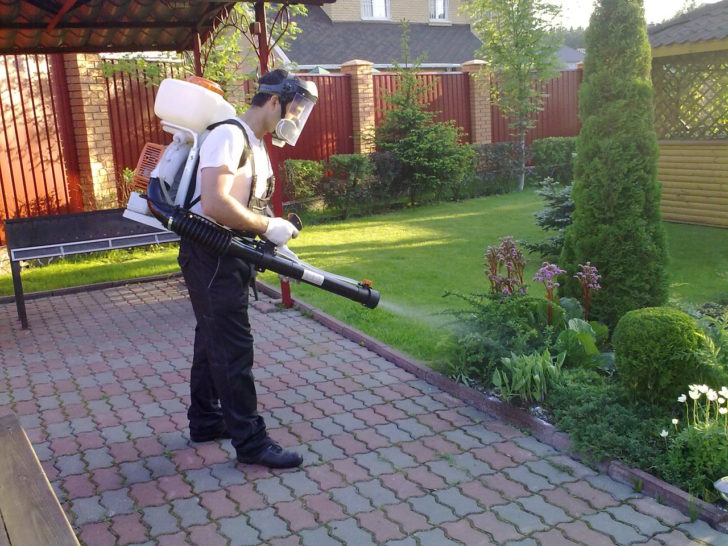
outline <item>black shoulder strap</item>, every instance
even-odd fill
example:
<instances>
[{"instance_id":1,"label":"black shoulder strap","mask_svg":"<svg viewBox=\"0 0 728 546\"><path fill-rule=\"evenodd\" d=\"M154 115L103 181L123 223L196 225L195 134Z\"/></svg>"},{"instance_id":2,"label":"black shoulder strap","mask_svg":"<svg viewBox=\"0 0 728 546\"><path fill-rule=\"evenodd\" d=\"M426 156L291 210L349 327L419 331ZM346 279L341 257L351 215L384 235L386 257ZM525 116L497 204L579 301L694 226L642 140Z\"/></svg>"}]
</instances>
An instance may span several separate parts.
<instances>
[{"instance_id":1,"label":"black shoulder strap","mask_svg":"<svg viewBox=\"0 0 728 546\"><path fill-rule=\"evenodd\" d=\"M244 139L244 148L239 161L238 168L244 166L249 157L252 159L251 149L247 132L241 122L236 117L212 124L207 127L208 132L219 126L228 124L237 126L242 132ZM199 151L193 172L195 183L188 184L187 194L185 197L184 208L188 210L200 201L200 196L193 198L197 184L197 173L199 162ZM255 171L253 164L253 173Z\"/></svg>"}]
</instances>

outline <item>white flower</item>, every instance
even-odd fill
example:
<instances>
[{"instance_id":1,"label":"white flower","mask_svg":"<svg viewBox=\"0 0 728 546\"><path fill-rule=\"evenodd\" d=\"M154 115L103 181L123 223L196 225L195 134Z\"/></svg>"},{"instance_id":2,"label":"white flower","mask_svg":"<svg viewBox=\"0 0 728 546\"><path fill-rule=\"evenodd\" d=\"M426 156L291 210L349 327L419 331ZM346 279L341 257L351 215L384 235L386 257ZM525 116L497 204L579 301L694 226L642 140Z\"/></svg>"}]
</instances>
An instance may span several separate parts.
<instances>
[{"instance_id":1,"label":"white flower","mask_svg":"<svg viewBox=\"0 0 728 546\"><path fill-rule=\"evenodd\" d=\"M663 429L660 434L661 437L666 438L668 435L669 434L667 430Z\"/></svg>"},{"instance_id":2,"label":"white flower","mask_svg":"<svg viewBox=\"0 0 728 546\"><path fill-rule=\"evenodd\" d=\"M725 403L725 399L720 397L718 398L718 402L719 404L723 404Z\"/></svg>"},{"instance_id":3,"label":"white flower","mask_svg":"<svg viewBox=\"0 0 728 546\"><path fill-rule=\"evenodd\" d=\"M672 420L672 424L675 425L677 425L679 421L677 418L673 418Z\"/></svg>"},{"instance_id":4,"label":"white flower","mask_svg":"<svg viewBox=\"0 0 728 546\"><path fill-rule=\"evenodd\" d=\"M727 412L728 414L728 408L724 407L722 407L718 410L720 414L725 415Z\"/></svg>"},{"instance_id":5,"label":"white flower","mask_svg":"<svg viewBox=\"0 0 728 546\"><path fill-rule=\"evenodd\" d=\"M681 403L685 403L686 401L686 396L685 394L681 394L677 399L678 402Z\"/></svg>"},{"instance_id":6,"label":"white flower","mask_svg":"<svg viewBox=\"0 0 728 546\"><path fill-rule=\"evenodd\" d=\"M701 395L699 391L695 390L690 390L689 393L690 398L694 400L695 400L699 399Z\"/></svg>"},{"instance_id":7,"label":"white flower","mask_svg":"<svg viewBox=\"0 0 728 546\"><path fill-rule=\"evenodd\" d=\"M697 388L699 392L703 393L703 394L707 393L709 389L707 385L699 385Z\"/></svg>"},{"instance_id":8,"label":"white flower","mask_svg":"<svg viewBox=\"0 0 728 546\"><path fill-rule=\"evenodd\" d=\"M709 401L713 401L717 400L718 396L717 392L711 389L709 389L707 393L707 397Z\"/></svg>"},{"instance_id":9,"label":"white flower","mask_svg":"<svg viewBox=\"0 0 728 546\"><path fill-rule=\"evenodd\" d=\"M726 386L722 386L719 393L722 397L727 398L728 398L728 389Z\"/></svg>"}]
</instances>

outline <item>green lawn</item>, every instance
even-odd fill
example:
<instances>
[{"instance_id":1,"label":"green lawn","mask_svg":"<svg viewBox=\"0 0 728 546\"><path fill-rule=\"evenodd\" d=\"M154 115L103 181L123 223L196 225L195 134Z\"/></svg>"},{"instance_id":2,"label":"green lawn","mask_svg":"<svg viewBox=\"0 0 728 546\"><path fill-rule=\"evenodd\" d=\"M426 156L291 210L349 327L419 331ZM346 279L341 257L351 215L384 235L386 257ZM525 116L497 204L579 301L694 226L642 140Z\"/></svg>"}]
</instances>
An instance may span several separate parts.
<instances>
[{"instance_id":1,"label":"green lawn","mask_svg":"<svg viewBox=\"0 0 728 546\"><path fill-rule=\"evenodd\" d=\"M467 293L487 291L488 285L484 272L483 254L487 246L497 244L500 236L511 235L519 239L537 239L543 235L535 223L533 213L541 208L541 200L532 190L521 193L475 199L457 203L446 203L342 222L306 227L290 247L303 259L321 268L356 279L369 278L382 295L380 306L372 310L305 284L293 285L294 296L417 358L428 361L437 360L443 353L439 344L447 335L450 317L443 313L459 303L456 298L442 298L446 291ZM671 299L696 304L728 298L728 230L673 224L666 224L670 253ZM47 267L28 270L23 275L25 292L177 271L175 246L169 246L157 252L134 251L130 254L118 251L107 257L91 256L84 261L59 261ZM0 276L0 295L13 294L10 275ZM530 279L541 264L537 256L530 256L525 278ZM262 279L277 286L277 276L267 272ZM541 285L532 284L531 293L544 293Z\"/></svg>"}]
</instances>

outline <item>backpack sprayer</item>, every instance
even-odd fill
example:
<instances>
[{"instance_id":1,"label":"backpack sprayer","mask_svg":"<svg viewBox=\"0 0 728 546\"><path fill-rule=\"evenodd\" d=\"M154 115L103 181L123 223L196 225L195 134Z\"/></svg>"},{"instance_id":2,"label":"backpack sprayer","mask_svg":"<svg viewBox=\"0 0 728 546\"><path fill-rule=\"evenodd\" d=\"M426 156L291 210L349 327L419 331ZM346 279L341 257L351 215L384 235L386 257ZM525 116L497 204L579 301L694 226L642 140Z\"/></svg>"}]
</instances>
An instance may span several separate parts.
<instances>
[{"instance_id":1,"label":"backpack sprayer","mask_svg":"<svg viewBox=\"0 0 728 546\"><path fill-rule=\"evenodd\" d=\"M235 116L234 108L223 99L219 91L210 89L208 81L204 87L197 82L167 79L162 82L155 101L155 114L162 119L162 129L173 134L173 141L165 150L158 164L151 172L146 196L132 192L124 216L132 220L172 231L182 237L192 241L216 256L229 255L238 257L254 265L258 271L270 270L280 275L309 284L360 303L373 310L379 303L380 295L367 280L357 281L316 268L300 260L294 255L281 252L270 242L243 236L205 217L187 210L184 205L190 183L194 184L198 154L201 141L200 134L210 125ZM302 227L298 218L293 215L288 218L298 229Z\"/></svg>"}]
</instances>

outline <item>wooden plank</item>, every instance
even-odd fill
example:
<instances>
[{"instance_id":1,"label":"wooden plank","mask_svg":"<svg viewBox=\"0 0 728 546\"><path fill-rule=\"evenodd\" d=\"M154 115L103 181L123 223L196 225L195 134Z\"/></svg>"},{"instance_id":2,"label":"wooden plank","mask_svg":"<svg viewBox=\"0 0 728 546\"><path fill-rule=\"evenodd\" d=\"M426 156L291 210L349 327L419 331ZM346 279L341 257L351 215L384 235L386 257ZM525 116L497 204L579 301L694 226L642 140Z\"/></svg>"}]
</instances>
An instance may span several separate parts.
<instances>
[{"instance_id":1,"label":"wooden plank","mask_svg":"<svg viewBox=\"0 0 728 546\"><path fill-rule=\"evenodd\" d=\"M671 174L661 173L658 169L658 180L662 181L664 179L683 182L687 185L693 183L693 181L701 183L718 184L724 184L728 183L728 180L725 175L720 177L712 176L705 176L696 174L694 175L687 172L678 174Z\"/></svg>"},{"instance_id":2,"label":"wooden plank","mask_svg":"<svg viewBox=\"0 0 728 546\"><path fill-rule=\"evenodd\" d=\"M681 208L685 210L705 212L713 211L718 216L724 215L728 219L728 209L725 203L717 203L713 200L709 201L705 199L701 200L693 200L691 201L685 198L670 199L663 196L662 203L664 207L670 207Z\"/></svg>"},{"instance_id":3,"label":"wooden plank","mask_svg":"<svg viewBox=\"0 0 728 546\"><path fill-rule=\"evenodd\" d=\"M704 201L707 199L724 199L728 200L728 188L724 191L716 190L712 191L708 190L694 190L689 187L685 188L680 186L671 187L663 186L662 194L663 198L678 197L684 196L688 198L693 198Z\"/></svg>"},{"instance_id":4,"label":"wooden plank","mask_svg":"<svg viewBox=\"0 0 728 546\"><path fill-rule=\"evenodd\" d=\"M723 179L728 181L728 168L722 169L710 168L712 164L706 163L701 163L700 167L687 164L683 164L683 168L668 168L662 165L658 166L658 173L663 175L684 176L689 179L696 176L703 177L710 177L716 179Z\"/></svg>"},{"instance_id":5,"label":"wooden plank","mask_svg":"<svg viewBox=\"0 0 728 546\"><path fill-rule=\"evenodd\" d=\"M0 511L11 544L26 546L80 546L68 521L34 452L31 444L15 415L0 416Z\"/></svg>"},{"instance_id":6,"label":"wooden plank","mask_svg":"<svg viewBox=\"0 0 728 546\"><path fill-rule=\"evenodd\" d=\"M676 217L684 219L688 219L697 223L708 223L706 222L718 223L721 225L728 225L728 215L715 215L714 211L709 211L707 214L701 211L691 210L687 210L677 207L665 206L661 208L664 217Z\"/></svg>"}]
</instances>

